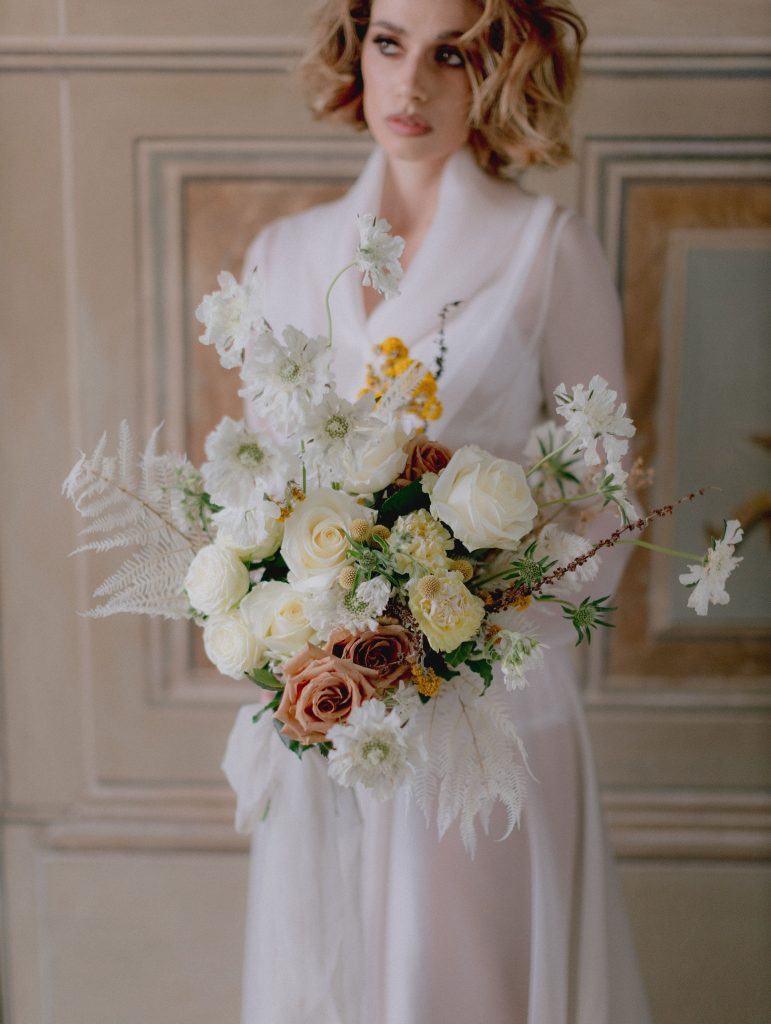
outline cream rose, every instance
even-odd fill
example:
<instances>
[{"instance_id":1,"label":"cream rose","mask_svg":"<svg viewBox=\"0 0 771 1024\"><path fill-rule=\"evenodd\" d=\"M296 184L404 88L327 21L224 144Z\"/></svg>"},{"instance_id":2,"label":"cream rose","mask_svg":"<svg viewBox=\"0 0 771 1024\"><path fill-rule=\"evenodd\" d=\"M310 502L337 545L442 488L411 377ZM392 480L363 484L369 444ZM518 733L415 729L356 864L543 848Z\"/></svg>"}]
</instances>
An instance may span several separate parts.
<instances>
[{"instance_id":1,"label":"cream rose","mask_svg":"<svg viewBox=\"0 0 771 1024\"><path fill-rule=\"evenodd\" d=\"M515 550L521 538L530 530L537 511L537 505L533 499L522 466L512 461L497 458L475 445L467 445L456 451L434 485L431 495L431 513L449 526L456 538L470 550L489 547Z\"/></svg>"},{"instance_id":2,"label":"cream rose","mask_svg":"<svg viewBox=\"0 0 771 1024\"><path fill-rule=\"evenodd\" d=\"M460 572L452 571L439 575L431 575L412 580L408 586L408 598L410 610L425 634L432 649L436 651L450 651L471 638L477 633L484 617L485 609L483 601L471 593L465 585Z\"/></svg>"},{"instance_id":3,"label":"cream rose","mask_svg":"<svg viewBox=\"0 0 771 1024\"><path fill-rule=\"evenodd\" d=\"M205 623L203 633L204 646L207 656L221 674L237 679L241 678L245 673L263 665L266 661L265 652L241 616L239 612L211 615Z\"/></svg>"},{"instance_id":4,"label":"cream rose","mask_svg":"<svg viewBox=\"0 0 771 1024\"><path fill-rule=\"evenodd\" d=\"M347 451L343 461L344 482L343 486L346 491L356 494L370 494L383 489L396 480L404 469L407 459L407 452L404 447L412 435L397 419L388 424L384 423L381 428L372 430L358 442L354 450Z\"/></svg>"},{"instance_id":5,"label":"cream rose","mask_svg":"<svg viewBox=\"0 0 771 1024\"><path fill-rule=\"evenodd\" d=\"M358 518L374 521L374 512L344 492L326 488L320 488L309 493L305 500L297 504L285 525L281 553L289 569L288 582L298 589L304 591L325 589L333 583L347 559L348 543L345 534L349 533L352 521Z\"/></svg>"},{"instance_id":6,"label":"cream rose","mask_svg":"<svg viewBox=\"0 0 771 1024\"><path fill-rule=\"evenodd\" d=\"M305 604L306 596L285 583L278 581L270 581L256 585L240 604L240 612L250 631L264 647L270 660L282 660L296 654L313 635L313 629L307 618Z\"/></svg>"},{"instance_id":7,"label":"cream rose","mask_svg":"<svg viewBox=\"0 0 771 1024\"><path fill-rule=\"evenodd\" d=\"M226 612L238 604L249 588L249 575L246 567L236 554L226 548L215 545L208 545L200 550L193 559L185 578L184 587L193 608L205 615L212 615Z\"/></svg>"}]
</instances>

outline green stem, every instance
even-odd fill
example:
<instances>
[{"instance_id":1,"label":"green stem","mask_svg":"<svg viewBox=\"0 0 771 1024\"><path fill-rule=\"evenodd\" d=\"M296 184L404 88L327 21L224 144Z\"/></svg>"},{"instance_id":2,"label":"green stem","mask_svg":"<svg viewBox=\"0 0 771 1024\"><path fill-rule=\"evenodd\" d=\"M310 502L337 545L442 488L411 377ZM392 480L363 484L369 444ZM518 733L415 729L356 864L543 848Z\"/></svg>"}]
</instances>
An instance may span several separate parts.
<instances>
[{"instance_id":1,"label":"green stem","mask_svg":"<svg viewBox=\"0 0 771 1024\"><path fill-rule=\"evenodd\" d=\"M556 505L565 504L587 499L602 494L601 490L595 490L595 491L577 495L576 496L550 500L538 505L539 511L545 508Z\"/></svg>"},{"instance_id":2,"label":"green stem","mask_svg":"<svg viewBox=\"0 0 771 1024\"><path fill-rule=\"evenodd\" d=\"M352 262L341 269L332 280L327 290L325 297L325 308L327 317L328 343L330 348L332 344L332 321L330 305L330 296L333 289L338 280L350 269L356 266L356 262Z\"/></svg>"},{"instance_id":3,"label":"green stem","mask_svg":"<svg viewBox=\"0 0 771 1024\"><path fill-rule=\"evenodd\" d=\"M526 477L529 477L548 461L565 450L570 445L576 442L576 437L570 437L560 446L553 451L546 454L527 471Z\"/></svg>"},{"instance_id":4,"label":"green stem","mask_svg":"<svg viewBox=\"0 0 771 1024\"><path fill-rule=\"evenodd\" d=\"M638 539L624 539L616 542L620 544L636 545L651 551L683 558L700 563L703 561L703 556L689 553L657 545Z\"/></svg>"}]
</instances>

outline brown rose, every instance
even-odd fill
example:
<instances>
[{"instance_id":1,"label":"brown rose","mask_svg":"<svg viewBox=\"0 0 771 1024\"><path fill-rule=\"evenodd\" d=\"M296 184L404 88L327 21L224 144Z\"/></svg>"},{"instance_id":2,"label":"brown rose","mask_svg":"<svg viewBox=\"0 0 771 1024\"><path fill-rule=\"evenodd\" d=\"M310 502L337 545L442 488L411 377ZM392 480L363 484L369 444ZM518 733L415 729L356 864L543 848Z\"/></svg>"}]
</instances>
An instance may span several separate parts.
<instances>
[{"instance_id":1,"label":"brown rose","mask_svg":"<svg viewBox=\"0 0 771 1024\"><path fill-rule=\"evenodd\" d=\"M448 463L453 453L449 448L418 433L406 444L407 460L404 470L395 485L402 487L415 480L426 473L439 473Z\"/></svg>"},{"instance_id":2,"label":"brown rose","mask_svg":"<svg viewBox=\"0 0 771 1024\"><path fill-rule=\"evenodd\" d=\"M375 684L379 692L398 684L401 679L411 673L411 659L415 653L412 640L409 633L400 624L381 624L376 630L366 631L356 634L351 634L341 627L333 630L325 646L325 650L341 659L348 659L358 666L376 671L378 678Z\"/></svg>"},{"instance_id":3,"label":"brown rose","mask_svg":"<svg viewBox=\"0 0 771 1024\"><path fill-rule=\"evenodd\" d=\"M339 658L311 644L307 644L300 652L285 662L280 671L286 685L274 717L283 723L282 735L305 744L323 742L327 731L331 726L345 721L353 708L375 695L378 678L376 671Z\"/></svg>"}]
</instances>

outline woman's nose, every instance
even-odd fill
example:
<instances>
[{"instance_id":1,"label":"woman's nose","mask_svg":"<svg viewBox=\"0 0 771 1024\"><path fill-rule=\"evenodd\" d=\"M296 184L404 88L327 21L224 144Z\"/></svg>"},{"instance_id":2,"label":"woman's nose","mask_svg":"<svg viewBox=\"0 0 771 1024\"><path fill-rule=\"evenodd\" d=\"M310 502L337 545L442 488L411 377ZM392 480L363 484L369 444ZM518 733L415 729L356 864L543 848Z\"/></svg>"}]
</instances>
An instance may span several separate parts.
<instances>
[{"instance_id":1,"label":"woman's nose","mask_svg":"<svg viewBox=\"0 0 771 1024\"><path fill-rule=\"evenodd\" d=\"M397 87L397 93L404 103L424 103L427 99L427 92L422 71L416 63L404 66L402 76Z\"/></svg>"}]
</instances>

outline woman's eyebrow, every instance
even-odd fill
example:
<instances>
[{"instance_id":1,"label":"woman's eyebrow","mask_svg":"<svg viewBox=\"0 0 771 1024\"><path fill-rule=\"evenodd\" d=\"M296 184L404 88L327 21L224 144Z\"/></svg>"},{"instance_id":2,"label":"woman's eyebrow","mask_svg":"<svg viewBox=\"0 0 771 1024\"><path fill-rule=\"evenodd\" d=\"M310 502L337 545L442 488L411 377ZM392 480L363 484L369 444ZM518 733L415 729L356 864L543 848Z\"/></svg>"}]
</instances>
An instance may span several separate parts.
<instances>
[{"instance_id":1,"label":"woman's eyebrow","mask_svg":"<svg viewBox=\"0 0 771 1024\"><path fill-rule=\"evenodd\" d=\"M407 29L386 20L379 20L371 23L372 27L378 27L398 35L408 35ZM464 30L449 30L440 32L436 35L435 40L438 41L450 38L458 38L464 34Z\"/></svg>"}]
</instances>

